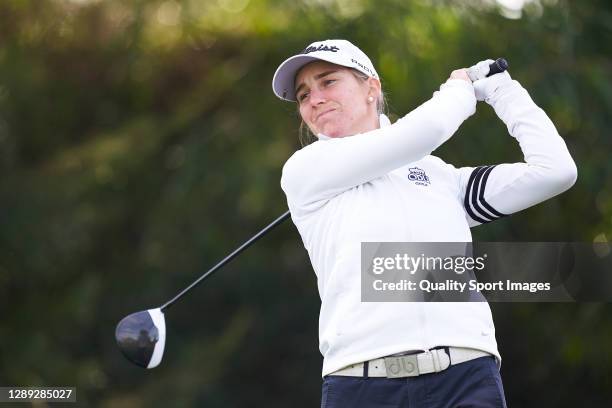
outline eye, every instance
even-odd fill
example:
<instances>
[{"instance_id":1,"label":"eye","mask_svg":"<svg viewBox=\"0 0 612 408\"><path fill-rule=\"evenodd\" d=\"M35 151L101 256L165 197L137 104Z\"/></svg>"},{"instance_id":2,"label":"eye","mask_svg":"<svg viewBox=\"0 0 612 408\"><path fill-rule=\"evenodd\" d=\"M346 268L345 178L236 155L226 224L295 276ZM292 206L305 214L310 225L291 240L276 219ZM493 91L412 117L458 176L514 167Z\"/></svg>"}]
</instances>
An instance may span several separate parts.
<instances>
[{"instance_id":1,"label":"eye","mask_svg":"<svg viewBox=\"0 0 612 408\"><path fill-rule=\"evenodd\" d=\"M301 94L298 97L298 101L302 101L308 96L308 92L305 92Z\"/></svg>"},{"instance_id":2,"label":"eye","mask_svg":"<svg viewBox=\"0 0 612 408\"><path fill-rule=\"evenodd\" d=\"M328 86L329 85L337 81L334 79L329 79L324 81L324 85Z\"/></svg>"}]
</instances>

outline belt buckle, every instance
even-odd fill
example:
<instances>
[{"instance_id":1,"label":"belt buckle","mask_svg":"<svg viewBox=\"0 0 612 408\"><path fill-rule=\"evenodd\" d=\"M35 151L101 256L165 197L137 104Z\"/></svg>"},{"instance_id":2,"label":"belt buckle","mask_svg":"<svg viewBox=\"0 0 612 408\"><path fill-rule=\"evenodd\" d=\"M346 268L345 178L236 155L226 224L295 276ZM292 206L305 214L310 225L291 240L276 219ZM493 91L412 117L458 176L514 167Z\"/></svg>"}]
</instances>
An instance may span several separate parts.
<instances>
[{"instance_id":1,"label":"belt buckle","mask_svg":"<svg viewBox=\"0 0 612 408\"><path fill-rule=\"evenodd\" d=\"M395 356L385 357L384 360L387 374L387 378L392 378L411 377L419 375L418 363L417 358L417 354L411 354L413 355Z\"/></svg>"}]
</instances>

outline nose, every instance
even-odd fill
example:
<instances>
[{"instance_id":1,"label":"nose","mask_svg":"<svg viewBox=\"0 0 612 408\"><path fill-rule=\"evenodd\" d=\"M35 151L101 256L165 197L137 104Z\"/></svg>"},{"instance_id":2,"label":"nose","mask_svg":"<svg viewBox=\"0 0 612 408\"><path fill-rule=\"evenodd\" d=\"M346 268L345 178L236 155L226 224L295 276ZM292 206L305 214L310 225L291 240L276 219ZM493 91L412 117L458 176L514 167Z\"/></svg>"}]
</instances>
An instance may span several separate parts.
<instances>
[{"instance_id":1,"label":"nose","mask_svg":"<svg viewBox=\"0 0 612 408\"><path fill-rule=\"evenodd\" d=\"M310 93L310 102L312 106L320 105L321 104L325 103L327 99L322 91L314 89L312 89Z\"/></svg>"}]
</instances>

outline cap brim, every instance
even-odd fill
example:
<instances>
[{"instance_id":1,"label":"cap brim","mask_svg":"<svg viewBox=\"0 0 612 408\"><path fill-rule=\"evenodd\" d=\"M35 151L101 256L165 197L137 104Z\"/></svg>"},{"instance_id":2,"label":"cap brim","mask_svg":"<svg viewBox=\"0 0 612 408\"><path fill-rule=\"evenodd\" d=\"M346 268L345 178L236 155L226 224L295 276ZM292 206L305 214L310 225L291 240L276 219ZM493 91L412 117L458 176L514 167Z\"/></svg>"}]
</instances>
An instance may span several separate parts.
<instances>
[{"instance_id":1,"label":"cap brim","mask_svg":"<svg viewBox=\"0 0 612 408\"><path fill-rule=\"evenodd\" d=\"M274 75L272 83L275 95L281 99L294 102L296 101L295 90L295 77L297 72L305 65L313 61L320 60L322 59L307 55L296 55L289 58L279 65Z\"/></svg>"}]
</instances>

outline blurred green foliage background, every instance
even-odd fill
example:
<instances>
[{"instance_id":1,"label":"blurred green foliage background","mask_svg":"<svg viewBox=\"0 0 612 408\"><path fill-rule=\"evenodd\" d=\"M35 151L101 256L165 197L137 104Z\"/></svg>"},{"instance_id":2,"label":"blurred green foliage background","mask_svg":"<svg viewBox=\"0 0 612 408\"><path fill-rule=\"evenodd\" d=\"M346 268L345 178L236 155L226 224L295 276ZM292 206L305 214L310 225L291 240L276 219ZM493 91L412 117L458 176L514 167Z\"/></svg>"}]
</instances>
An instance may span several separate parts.
<instances>
[{"instance_id":1,"label":"blurred green foliage background","mask_svg":"<svg viewBox=\"0 0 612 408\"><path fill-rule=\"evenodd\" d=\"M521 10L520 1L362 0L2 0L0 12L0 385L77 386L78 406L125 407L318 407L321 361L317 342L318 296L315 277L294 225L287 222L166 313L169 336L162 366L148 372L132 365L121 356L114 342L114 326L125 315L162 304L234 248L287 209L279 183L282 164L297 149L298 117L295 105L278 101L271 92L271 78L279 62L315 40L346 37L368 53L382 77L393 121L428 99L452 71L490 57L504 56L510 61L510 72L549 115L568 144L580 171L578 181L569 192L521 213L472 230L476 241L606 241L612 238L612 138L612 5L609 1L531 0ZM512 407L605 407L612 398L612 306L598 303L522 304L492 304L508 403ZM478 112L435 154L458 166L523 160L517 145L489 106L479 103Z\"/></svg>"}]
</instances>

